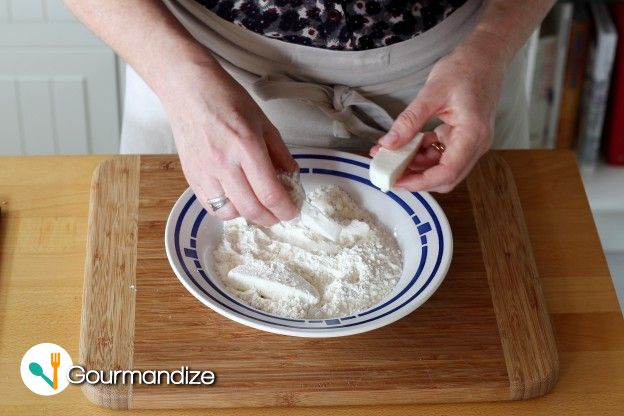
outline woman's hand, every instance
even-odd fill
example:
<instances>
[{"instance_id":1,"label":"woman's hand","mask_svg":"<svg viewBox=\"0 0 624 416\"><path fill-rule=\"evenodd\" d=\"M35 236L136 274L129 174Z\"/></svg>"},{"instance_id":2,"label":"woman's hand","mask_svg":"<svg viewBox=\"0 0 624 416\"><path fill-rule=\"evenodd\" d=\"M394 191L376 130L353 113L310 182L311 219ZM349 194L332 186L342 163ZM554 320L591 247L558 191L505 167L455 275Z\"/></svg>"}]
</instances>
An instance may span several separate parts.
<instances>
[{"instance_id":1,"label":"woman's hand","mask_svg":"<svg viewBox=\"0 0 624 416\"><path fill-rule=\"evenodd\" d=\"M398 116L389 132L381 138L371 150L371 155L375 154L381 146L390 149L395 149L407 143L435 116L442 122L434 131L425 134L421 148L405 173L396 183L394 187L415 191L449 192L466 177L479 158L491 147L493 120L505 69L503 61L498 54L491 52L497 46L490 44L462 45L452 53L435 64L425 84L411 104ZM437 150L430 146L434 141L444 144L445 150L442 154Z\"/></svg>"},{"instance_id":2,"label":"woman's hand","mask_svg":"<svg viewBox=\"0 0 624 416\"><path fill-rule=\"evenodd\" d=\"M169 117L185 177L202 204L210 213L224 220L242 216L258 224L269 226L280 220L290 220L299 213L276 176L276 170L296 171L298 167L276 129L245 90L215 62L201 63L181 63L176 69L174 75L161 86L159 94ZM213 213L206 200L224 195L231 201Z\"/></svg>"}]
</instances>

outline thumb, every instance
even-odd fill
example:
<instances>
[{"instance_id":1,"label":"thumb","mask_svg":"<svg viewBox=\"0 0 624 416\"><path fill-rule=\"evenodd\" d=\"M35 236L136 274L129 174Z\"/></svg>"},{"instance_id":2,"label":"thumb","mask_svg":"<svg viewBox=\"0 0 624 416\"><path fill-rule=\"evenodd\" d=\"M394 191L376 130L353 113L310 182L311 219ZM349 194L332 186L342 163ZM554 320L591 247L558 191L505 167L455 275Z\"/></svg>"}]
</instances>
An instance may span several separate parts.
<instances>
[{"instance_id":1,"label":"thumb","mask_svg":"<svg viewBox=\"0 0 624 416\"><path fill-rule=\"evenodd\" d=\"M412 140L416 134L422 130L427 122L433 117L437 109L433 102L422 99L417 96L415 100L397 117L389 131L379 139L378 143L382 146L389 149L396 149L406 144Z\"/></svg>"}]
</instances>

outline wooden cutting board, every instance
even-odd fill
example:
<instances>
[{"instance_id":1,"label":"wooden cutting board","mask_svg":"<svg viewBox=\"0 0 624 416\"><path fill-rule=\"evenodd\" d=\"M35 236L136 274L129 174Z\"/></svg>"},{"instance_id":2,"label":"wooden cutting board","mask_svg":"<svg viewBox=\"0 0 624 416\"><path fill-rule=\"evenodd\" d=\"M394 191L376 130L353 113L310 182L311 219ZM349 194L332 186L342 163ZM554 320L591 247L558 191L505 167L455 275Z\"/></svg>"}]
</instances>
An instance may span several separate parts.
<instances>
[{"instance_id":1,"label":"wooden cutting board","mask_svg":"<svg viewBox=\"0 0 624 416\"><path fill-rule=\"evenodd\" d=\"M483 158L466 182L450 194L435 195L449 219L454 237L454 255L449 273L440 288L421 308L395 323L369 333L332 339L303 339L266 333L237 324L208 309L183 288L168 264L163 241L166 220L173 203L187 187L177 156L124 156L104 161L95 172L92 181L80 344L80 362L88 369L178 369L182 366L215 372L217 379L213 386L145 385L82 385L85 396L98 405L120 408L150 408L347 405L394 403L483 401L527 399L545 394L555 385L558 372L558 355L514 181L507 164L493 152Z\"/></svg>"}]
</instances>

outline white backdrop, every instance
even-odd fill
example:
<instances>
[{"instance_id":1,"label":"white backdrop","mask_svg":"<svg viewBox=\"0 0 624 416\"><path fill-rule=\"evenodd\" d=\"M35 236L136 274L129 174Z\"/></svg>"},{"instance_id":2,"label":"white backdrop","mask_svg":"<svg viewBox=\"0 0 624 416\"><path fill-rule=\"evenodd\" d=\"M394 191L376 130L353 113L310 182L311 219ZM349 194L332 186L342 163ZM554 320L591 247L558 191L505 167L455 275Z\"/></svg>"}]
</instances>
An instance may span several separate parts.
<instances>
[{"instance_id":1,"label":"white backdrop","mask_svg":"<svg viewBox=\"0 0 624 416\"><path fill-rule=\"evenodd\" d=\"M119 99L119 80L116 55L78 22L73 17L60 0L0 0L0 155L69 154L92 153L118 153L119 142L120 110Z\"/></svg>"}]
</instances>

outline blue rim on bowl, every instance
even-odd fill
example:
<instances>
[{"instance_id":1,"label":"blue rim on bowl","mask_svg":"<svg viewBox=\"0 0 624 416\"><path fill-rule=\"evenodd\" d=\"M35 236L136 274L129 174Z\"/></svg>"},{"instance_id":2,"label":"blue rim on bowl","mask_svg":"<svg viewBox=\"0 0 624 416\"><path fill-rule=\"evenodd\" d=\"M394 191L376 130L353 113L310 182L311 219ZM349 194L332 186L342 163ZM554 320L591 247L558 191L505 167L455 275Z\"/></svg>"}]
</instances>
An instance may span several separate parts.
<instances>
[{"instance_id":1,"label":"blue rim on bowl","mask_svg":"<svg viewBox=\"0 0 624 416\"><path fill-rule=\"evenodd\" d=\"M165 243L168 259L177 277L189 292L204 304L223 316L242 324L258 329L279 334L304 337L331 337L351 335L369 331L392 323L412 312L425 302L438 288L448 271L452 255L452 235L448 221L439 205L428 193L413 193L405 191L383 193L368 180L369 159L348 153L331 150L311 149L295 149L292 156L300 163L302 183L326 184L335 183L360 197L365 208L377 215L378 219L394 232L405 257L403 274L394 290L378 304L356 314L326 319L298 319L276 316L250 307L226 291L212 270L210 253L220 239L221 221L210 216L200 204L190 188L186 190L173 207L166 224Z\"/></svg>"}]
</instances>

